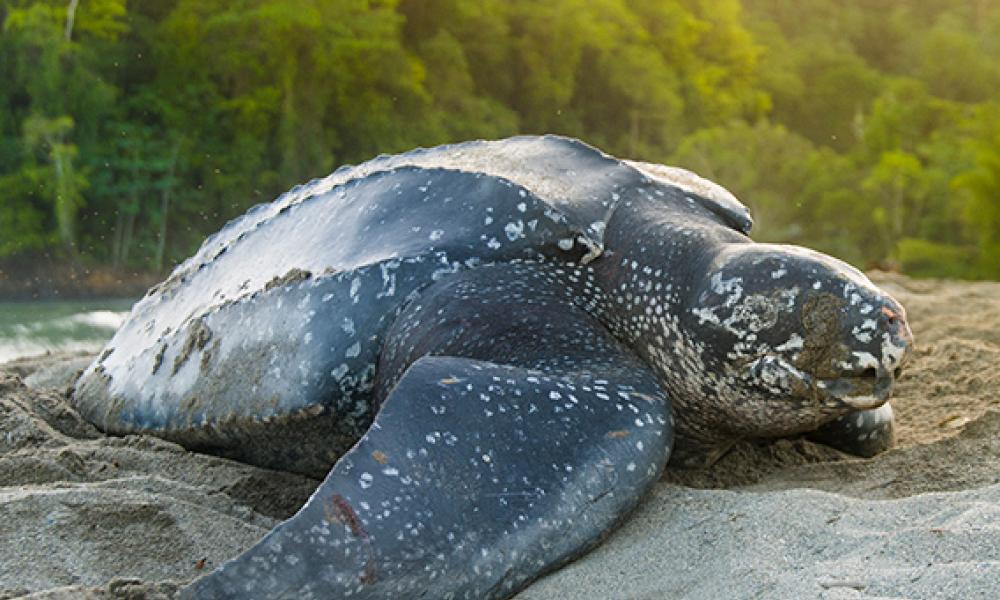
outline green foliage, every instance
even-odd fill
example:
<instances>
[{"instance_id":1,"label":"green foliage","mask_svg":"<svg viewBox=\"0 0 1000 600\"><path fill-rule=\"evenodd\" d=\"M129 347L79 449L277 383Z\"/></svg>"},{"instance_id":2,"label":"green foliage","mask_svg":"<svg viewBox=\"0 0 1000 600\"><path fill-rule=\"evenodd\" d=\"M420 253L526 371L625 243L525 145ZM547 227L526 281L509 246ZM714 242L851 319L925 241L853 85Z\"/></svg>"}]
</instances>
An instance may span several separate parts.
<instances>
[{"instance_id":1,"label":"green foliage","mask_svg":"<svg viewBox=\"0 0 1000 600\"><path fill-rule=\"evenodd\" d=\"M14 174L0 176L0 188L5 196L0 205L0 256L10 256L42 251L51 244L51 235L46 222L47 211L41 208L42 203L34 201L36 194L43 189L48 180L48 170L36 168L25 168Z\"/></svg>"},{"instance_id":2,"label":"green foliage","mask_svg":"<svg viewBox=\"0 0 1000 600\"><path fill-rule=\"evenodd\" d=\"M974 278L979 272L974 265L977 254L975 247L962 247L937 243L928 240L911 238L904 238L898 241L896 252L900 267L907 273L918 277L945 276Z\"/></svg>"},{"instance_id":3,"label":"green foliage","mask_svg":"<svg viewBox=\"0 0 1000 600\"><path fill-rule=\"evenodd\" d=\"M24 144L30 149L42 149L49 167L41 171L43 180L50 183L41 189L48 190L47 199L52 206L52 212L55 218L59 239L71 252L75 250L76 241L75 224L77 211L83 204L82 190L87 184L86 179L76 172L73 162L77 154L77 146L64 142L72 132L74 125L72 118L66 115L51 119L35 115L30 115L23 123Z\"/></svg>"},{"instance_id":4,"label":"green foliage","mask_svg":"<svg viewBox=\"0 0 1000 600\"><path fill-rule=\"evenodd\" d=\"M755 238L761 241L806 241L803 223L808 214L804 204L810 181L814 180L809 159L818 153L811 142L782 126L762 120L752 124L742 121L734 121L727 124L700 130L686 138L668 162L682 166L713 180L722 182L748 205L754 218Z\"/></svg>"},{"instance_id":5,"label":"green foliage","mask_svg":"<svg viewBox=\"0 0 1000 600\"><path fill-rule=\"evenodd\" d=\"M730 188L752 208L758 240L807 244L864 266L896 264L915 274L1000 278L1000 69L1000 8L994 2L949 0L550 0L86 0L0 0L0 236L0 258L55 254L66 259L159 270L184 257L222 222L300 182L380 153L471 138L549 132L578 136L615 154L683 165Z\"/></svg>"},{"instance_id":6,"label":"green foliage","mask_svg":"<svg viewBox=\"0 0 1000 600\"><path fill-rule=\"evenodd\" d=\"M975 116L970 143L974 149L975 161L971 168L955 176L951 184L966 200L963 210L963 215L968 231L977 239L979 250L977 264L979 276L996 277L1000 270L1000 104L988 104L982 106Z\"/></svg>"}]
</instances>

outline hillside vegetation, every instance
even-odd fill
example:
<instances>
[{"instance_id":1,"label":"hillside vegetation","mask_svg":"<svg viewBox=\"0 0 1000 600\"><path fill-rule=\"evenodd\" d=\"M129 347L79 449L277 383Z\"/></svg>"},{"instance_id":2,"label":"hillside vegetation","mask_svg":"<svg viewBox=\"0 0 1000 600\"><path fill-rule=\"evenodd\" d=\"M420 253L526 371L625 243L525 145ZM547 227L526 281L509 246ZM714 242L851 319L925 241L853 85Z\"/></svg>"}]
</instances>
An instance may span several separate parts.
<instances>
[{"instance_id":1,"label":"hillside vegetation","mask_svg":"<svg viewBox=\"0 0 1000 600\"><path fill-rule=\"evenodd\" d=\"M757 219L756 240L796 242L835 254L862 266L894 264L913 274L1000 279L1000 3L990 0L614 0L0 0L0 261L23 263L46 255L68 263L161 271L183 258L226 220L302 181L376 154L464 139L547 132L574 135L617 155L686 166L728 187L751 207Z\"/></svg>"}]
</instances>

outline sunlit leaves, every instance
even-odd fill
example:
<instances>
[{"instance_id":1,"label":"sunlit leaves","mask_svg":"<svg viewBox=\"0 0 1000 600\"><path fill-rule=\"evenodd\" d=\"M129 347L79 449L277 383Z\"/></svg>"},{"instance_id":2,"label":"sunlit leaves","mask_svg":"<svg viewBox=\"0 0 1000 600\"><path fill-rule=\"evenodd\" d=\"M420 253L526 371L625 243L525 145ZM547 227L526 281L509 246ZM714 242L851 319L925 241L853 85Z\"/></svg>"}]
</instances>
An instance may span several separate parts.
<instances>
[{"instance_id":1,"label":"sunlit leaves","mask_svg":"<svg viewBox=\"0 0 1000 600\"><path fill-rule=\"evenodd\" d=\"M5 0L0 6L0 257L42 251L141 268L181 259L224 220L303 181L376 154L464 139L551 132L577 136L617 155L682 164L727 186L753 208L758 239L808 244L860 264L896 264L919 273L1000 277L1000 175L996 93L1000 86L1000 7L989 1L920 0L410 0Z\"/></svg>"},{"instance_id":2,"label":"sunlit leaves","mask_svg":"<svg viewBox=\"0 0 1000 600\"><path fill-rule=\"evenodd\" d=\"M754 218L754 237L761 241L789 241L807 244L810 240L803 225L815 207L815 198L806 197L808 185L814 178L809 160L817 151L809 141L782 126L762 120L752 125L740 120L701 130L687 137L671 157L669 162L685 167L713 180L722 182L750 208Z\"/></svg>"},{"instance_id":3,"label":"sunlit leaves","mask_svg":"<svg viewBox=\"0 0 1000 600\"><path fill-rule=\"evenodd\" d=\"M970 169L956 176L952 185L966 196L967 202L964 207L963 216L969 229L978 239L980 250L979 259L980 275L992 277L1000 276L1000 151L1000 104L993 103L982 106L976 115L975 137L970 141L975 153L975 163Z\"/></svg>"}]
</instances>

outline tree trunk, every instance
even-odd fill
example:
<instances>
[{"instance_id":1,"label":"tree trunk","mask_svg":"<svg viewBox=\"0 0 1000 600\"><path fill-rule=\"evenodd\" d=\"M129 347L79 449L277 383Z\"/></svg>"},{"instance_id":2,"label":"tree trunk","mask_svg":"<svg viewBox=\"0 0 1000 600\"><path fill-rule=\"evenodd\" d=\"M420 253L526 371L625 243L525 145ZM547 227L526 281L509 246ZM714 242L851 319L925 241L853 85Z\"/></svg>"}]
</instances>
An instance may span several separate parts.
<instances>
[{"instance_id":1,"label":"tree trunk","mask_svg":"<svg viewBox=\"0 0 1000 600\"><path fill-rule=\"evenodd\" d=\"M172 153L170 165L167 176L167 184L163 187L161 198L160 225L154 264L156 271L161 272L163 268L169 210L174 175L180 147L180 139L175 144Z\"/></svg>"},{"instance_id":2,"label":"tree trunk","mask_svg":"<svg viewBox=\"0 0 1000 600\"><path fill-rule=\"evenodd\" d=\"M116 211L116 219L113 238L112 241L112 266L117 269L121 263L121 257L122 241L124 225L124 217L122 212L120 209Z\"/></svg>"},{"instance_id":3,"label":"tree trunk","mask_svg":"<svg viewBox=\"0 0 1000 600\"><path fill-rule=\"evenodd\" d=\"M134 231L134 227L137 215L136 212L130 211L125 217L125 223L122 240L121 262L122 266L127 266L127 262L129 258L130 248L132 242Z\"/></svg>"},{"instance_id":4,"label":"tree trunk","mask_svg":"<svg viewBox=\"0 0 1000 600\"><path fill-rule=\"evenodd\" d=\"M154 260L154 268L157 273L162 272L164 259L167 228L167 221L169 212L170 200L170 188L163 190L161 198L160 224L157 245Z\"/></svg>"},{"instance_id":5,"label":"tree trunk","mask_svg":"<svg viewBox=\"0 0 1000 600\"><path fill-rule=\"evenodd\" d=\"M67 15L64 33L64 37L67 42L71 41L75 20L75 14L78 4L78 0L70 0L67 10Z\"/></svg>"},{"instance_id":6,"label":"tree trunk","mask_svg":"<svg viewBox=\"0 0 1000 600\"><path fill-rule=\"evenodd\" d=\"M75 233L75 217L77 206L77 194L75 178L69 148L59 139L49 139L51 159L53 163L56 179L56 196L54 202L54 209L59 237L74 261L77 257L77 253Z\"/></svg>"}]
</instances>

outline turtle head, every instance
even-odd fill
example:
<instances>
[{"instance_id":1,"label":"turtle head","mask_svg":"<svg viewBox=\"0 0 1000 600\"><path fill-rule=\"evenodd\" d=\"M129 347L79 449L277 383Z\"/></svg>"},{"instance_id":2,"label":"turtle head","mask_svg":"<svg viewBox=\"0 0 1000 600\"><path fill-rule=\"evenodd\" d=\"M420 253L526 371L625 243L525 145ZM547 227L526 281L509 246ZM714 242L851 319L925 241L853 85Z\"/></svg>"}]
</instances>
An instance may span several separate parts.
<instances>
[{"instance_id":1,"label":"turtle head","mask_svg":"<svg viewBox=\"0 0 1000 600\"><path fill-rule=\"evenodd\" d=\"M852 266L828 256L799 247L764 244L735 244L728 246L711 261L706 277L695 289L685 316L687 328L696 340L713 349L724 386L738 404L773 417L786 409L790 417L784 429L803 429L847 412L874 408L886 403L914 342L902 306Z\"/></svg>"}]
</instances>

